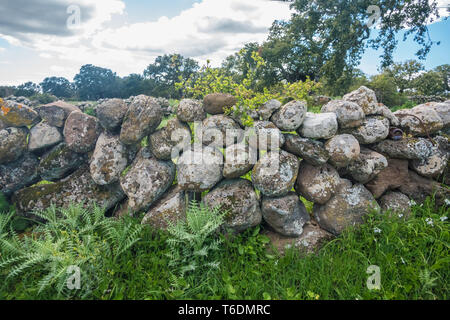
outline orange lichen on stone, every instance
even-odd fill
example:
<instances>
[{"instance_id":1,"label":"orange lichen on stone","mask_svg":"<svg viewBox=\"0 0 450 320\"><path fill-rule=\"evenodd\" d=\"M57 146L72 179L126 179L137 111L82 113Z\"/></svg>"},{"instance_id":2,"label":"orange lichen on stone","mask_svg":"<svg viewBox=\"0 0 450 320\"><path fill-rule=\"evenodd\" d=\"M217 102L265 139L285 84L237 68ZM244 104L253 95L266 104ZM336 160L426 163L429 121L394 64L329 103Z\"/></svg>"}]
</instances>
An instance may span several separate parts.
<instances>
[{"instance_id":1,"label":"orange lichen on stone","mask_svg":"<svg viewBox=\"0 0 450 320\"><path fill-rule=\"evenodd\" d=\"M2 111L4 116L6 116L11 110L12 109L5 106L2 104L0 108L1 108L1 112Z\"/></svg>"}]
</instances>

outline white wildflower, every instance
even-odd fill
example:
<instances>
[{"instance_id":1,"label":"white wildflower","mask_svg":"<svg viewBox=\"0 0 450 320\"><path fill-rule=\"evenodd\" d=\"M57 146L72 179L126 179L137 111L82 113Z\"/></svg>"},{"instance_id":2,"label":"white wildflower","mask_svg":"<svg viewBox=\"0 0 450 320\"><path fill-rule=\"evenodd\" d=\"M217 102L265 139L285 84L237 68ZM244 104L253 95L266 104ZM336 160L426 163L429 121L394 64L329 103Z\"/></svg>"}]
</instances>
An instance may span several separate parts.
<instances>
[{"instance_id":1,"label":"white wildflower","mask_svg":"<svg viewBox=\"0 0 450 320\"><path fill-rule=\"evenodd\" d=\"M399 214L398 216L399 218L403 218L404 215L403 214Z\"/></svg>"},{"instance_id":2,"label":"white wildflower","mask_svg":"<svg viewBox=\"0 0 450 320\"><path fill-rule=\"evenodd\" d=\"M443 222L448 220L448 217L446 216L442 216L444 217L440 217L440 220Z\"/></svg>"},{"instance_id":3,"label":"white wildflower","mask_svg":"<svg viewBox=\"0 0 450 320\"><path fill-rule=\"evenodd\" d=\"M415 201L411 199L409 203L410 206L414 206L418 204L415 202Z\"/></svg>"},{"instance_id":4,"label":"white wildflower","mask_svg":"<svg viewBox=\"0 0 450 320\"><path fill-rule=\"evenodd\" d=\"M405 259L404 261L403 257L401 257L401 262L404 264L406 264Z\"/></svg>"},{"instance_id":5,"label":"white wildflower","mask_svg":"<svg viewBox=\"0 0 450 320\"><path fill-rule=\"evenodd\" d=\"M433 220L430 218L426 218L425 220L428 225L433 226L434 226Z\"/></svg>"},{"instance_id":6,"label":"white wildflower","mask_svg":"<svg viewBox=\"0 0 450 320\"><path fill-rule=\"evenodd\" d=\"M381 229L377 228L374 228L374 233L381 233Z\"/></svg>"},{"instance_id":7,"label":"white wildflower","mask_svg":"<svg viewBox=\"0 0 450 320\"><path fill-rule=\"evenodd\" d=\"M445 204L448 206L450 206L450 199L445 199Z\"/></svg>"}]
</instances>

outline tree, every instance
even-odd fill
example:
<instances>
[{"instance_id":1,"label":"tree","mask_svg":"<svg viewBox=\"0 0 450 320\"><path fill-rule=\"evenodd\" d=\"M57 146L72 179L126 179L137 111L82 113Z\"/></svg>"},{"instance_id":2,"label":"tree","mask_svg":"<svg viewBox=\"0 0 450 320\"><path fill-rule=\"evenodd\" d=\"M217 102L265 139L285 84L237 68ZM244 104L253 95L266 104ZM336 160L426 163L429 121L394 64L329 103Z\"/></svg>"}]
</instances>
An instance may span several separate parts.
<instances>
[{"instance_id":1,"label":"tree","mask_svg":"<svg viewBox=\"0 0 450 320\"><path fill-rule=\"evenodd\" d=\"M430 71L423 74L415 80L415 86L417 93L427 96L439 95L445 93L445 84L442 75L438 72Z\"/></svg>"},{"instance_id":2,"label":"tree","mask_svg":"<svg viewBox=\"0 0 450 320\"><path fill-rule=\"evenodd\" d=\"M398 92L396 87L394 78L390 76L390 74L386 72L383 73L372 77L371 76L371 80L367 86L371 89L375 91L378 101L385 104L386 106L391 107L402 105L405 101L404 96Z\"/></svg>"},{"instance_id":3,"label":"tree","mask_svg":"<svg viewBox=\"0 0 450 320\"><path fill-rule=\"evenodd\" d=\"M420 71L424 71L424 66L420 63L415 60L409 60L402 63L394 63L391 67L386 68L386 72L389 74L400 93L404 93L405 90L412 89L414 88L414 81L417 76L419 76Z\"/></svg>"},{"instance_id":4,"label":"tree","mask_svg":"<svg viewBox=\"0 0 450 320\"><path fill-rule=\"evenodd\" d=\"M0 97L5 98L3 97L7 97L13 95L16 89L15 87L11 86L0 86Z\"/></svg>"},{"instance_id":5,"label":"tree","mask_svg":"<svg viewBox=\"0 0 450 320\"><path fill-rule=\"evenodd\" d=\"M57 97L64 98L68 98L73 96L74 94L74 89L71 83L66 78L60 77L46 77L40 85L41 86L44 93L49 93Z\"/></svg>"},{"instance_id":6,"label":"tree","mask_svg":"<svg viewBox=\"0 0 450 320\"><path fill-rule=\"evenodd\" d=\"M74 78L75 84L78 90L80 98L84 100L97 100L103 98L108 98L117 97L119 94L119 88L118 77L111 70L95 66L90 64L82 66L79 73Z\"/></svg>"},{"instance_id":7,"label":"tree","mask_svg":"<svg viewBox=\"0 0 450 320\"><path fill-rule=\"evenodd\" d=\"M19 96L31 97L32 96L39 93L41 89L39 85L32 82L27 82L18 86L14 93L14 95Z\"/></svg>"},{"instance_id":8,"label":"tree","mask_svg":"<svg viewBox=\"0 0 450 320\"><path fill-rule=\"evenodd\" d=\"M445 64L435 68L434 70L442 75L443 81L444 81L445 91L448 92L450 91L450 66L449 64Z\"/></svg>"},{"instance_id":9,"label":"tree","mask_svg":"<svg viewBox=\"0 0 450 320\"><path fill-rule=\"evenodd\" d=\"M325 76L330 84L339 80L344 73L356 67L359 63L362 55L368 46L376 49L380 48L384 49L382 67L386 67L392 63L393 53L398 44L396 37L399 31L405 30L404 40L412 35L415 42L422 46L416 54L420 59L424 59L435 43L429 36L427 24L438 16L436 1L420 0L337 0L333 1L325 0L297 0L290 6L294 11L290 22L275 22L270 32L270 36L264 46L263 56L269 66L274 67L274 74L290 82L303 79L307 76L314 80ZM368 8L375 8L374 5L381 10L380 24L375 38L370 38L372 30L367 21L369 17Z\"/></svg>"},{"instance_id":10,"label":"tree","mask_svg":"<svg viewBox=\"0 0 450 320\"><path fill-rule=\"evenodd\" d=\"M170 55L158 56L153 64L150 64L143 73L146 79L153 80L155 84L154 93L159 96L178 98L181 97L181 91L175 89L175 83L180 81L185 81L190 78L192 74L196 73L200 68L197 62L190 58L185 58L178 54L172 54Z\"/></svg>"}]
</instances>

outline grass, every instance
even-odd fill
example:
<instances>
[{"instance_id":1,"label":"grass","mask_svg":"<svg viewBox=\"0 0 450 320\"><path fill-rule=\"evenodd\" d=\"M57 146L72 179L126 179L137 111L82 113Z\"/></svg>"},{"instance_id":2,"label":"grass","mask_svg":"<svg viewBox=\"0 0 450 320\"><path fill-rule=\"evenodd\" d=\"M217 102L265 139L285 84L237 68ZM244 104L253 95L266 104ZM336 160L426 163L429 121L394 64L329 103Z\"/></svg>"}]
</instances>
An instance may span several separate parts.
<instances>
[{"instance_id":1,"label":"grass","mask_svg":"<svg viewBox=\"0 0 450 320\"><path fill-rule=\"evenodd\" d=\"M221 250L216 250L207 258L218 263L219 268L211 270L206 274L203 270L193 271L173 282L174 269L169 268L171 248L168 244L170 237L168 233L153 230L148 227L138 229L140 220L127 217L113 223L114 228L121 230L122 238L127 238L127 230L139 230L138 241L118 255L109 255L109 251L115 251L114 244L100 229L86 235L94 238L101 243L86 243L86 238L80 238L80 247L85 248L90 244L94 249L100 247L103 241L112 249L96 252L95 264L89 265L96 276L89 278L91 282L83 285L93 288L82 297L88 299L393 299L448 299L449 281L449 225L446 219L450 210L444 206L436 210L432 201L428 200L424 205L412 207L412 216L407 220L395 214L371 214L360 228L347 230L339 237L328 243L316 254L307 254L291 249L283 256L271 251L268 238L260 234L260 228L251 229L238 236L216 235ZM18 278L6 278L12 272L9 267L0 267L0 299L54 299L81 298L81 293L73 292L74 296L61 295L52 285L39 293L39 283L45 274L42 265L36 265ZM366 272L370 265L379 266L381 271L381 290L369 290L366 284L369 276ZM53 228L54 236L65 238L61 231L80 237L80 226L64 222L58 222L59 228ZM55 250L54 255L68 256L76 262L82 258ZM23 237L40 237L36 230ZM80 208L74 208L71 213L76 215ZM107 218L103 218L97 223L102 225ZM3 237L10 239L11 233ZM1 260L6 258L2 252Z\"/></svg>"}]
</instances>

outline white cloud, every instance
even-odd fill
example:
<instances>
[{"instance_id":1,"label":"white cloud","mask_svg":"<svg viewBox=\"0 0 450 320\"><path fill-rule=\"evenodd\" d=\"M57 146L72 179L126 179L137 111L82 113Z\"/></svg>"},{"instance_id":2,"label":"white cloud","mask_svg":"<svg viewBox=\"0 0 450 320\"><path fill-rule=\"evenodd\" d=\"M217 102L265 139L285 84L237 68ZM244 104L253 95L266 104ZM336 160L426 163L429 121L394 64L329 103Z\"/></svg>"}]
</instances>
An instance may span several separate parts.
<instances>
[{"instance_id":1,"label":"white cloud","mask_svg":"<svg viewBox=\"0 0 450 320\"><path fill-rule=\"evenodd\" d=\"M0 47L0 53L5 51L6 49L2 47Z\"/></svg>"}]
</instances>

